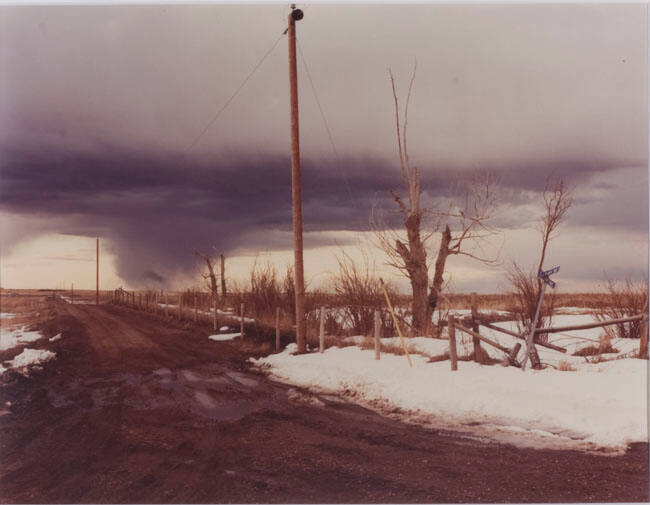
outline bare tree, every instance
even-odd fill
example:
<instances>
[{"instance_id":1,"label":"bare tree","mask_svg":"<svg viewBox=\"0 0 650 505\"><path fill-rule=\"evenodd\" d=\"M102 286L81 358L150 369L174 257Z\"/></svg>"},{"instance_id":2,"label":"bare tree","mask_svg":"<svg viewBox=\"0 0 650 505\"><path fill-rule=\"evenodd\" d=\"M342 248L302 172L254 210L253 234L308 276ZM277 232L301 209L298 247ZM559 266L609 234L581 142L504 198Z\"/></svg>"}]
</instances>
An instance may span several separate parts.
<instances>
[{"instance_id":1,"label":"bare tree","mask_svg":"<svg viewBox=\"0 0 650 505\"><path fill-rule=\"evenodd\" d=\"M573 200L562 179L558 179L553 183L549 177L543 194L544 213L540 219L538 228L541 240L540 247L540 257L536 270L528 271L515 262L509 268L506 274L512 287L515 300L514 311L521 331L529 331L535 316L536 308L542 287L542 281L537 274L543 269L549 243L557 236L557 229L564 220ZM543 327L550 322L553 310L554 295L546 297L540 313L538 327ZM545 334L539 338L545 338Z\"/></svg>"},{"instance_id":2,"label":"bare tree","mask_svg":"<svg viewBox=\"0 0 650 505\"><path fill-rule=\"evenodd\" d=\"M204 274L200 274L209 282L210 291L215 300L218 295L217 275L215 274L213 261L208 254L202 253L195 249L194 254L205 262L208 272Z\"/></svg>"},{"instance_id":3,"label":"bare tree","mask_svg":"<svg viewBox=\"0 0 650 505\"><path fill-rule=\"evenodd\" d=\"M491 178L486 176L484 181L474 180L459 198L450 198L446 210L421 207L421 188L418 168L410 165L407 142L408 112L412 89L416 74L416 66L414 66L404 108L404 121L400 121L400 109L393 74L389 68L396 118L396 134L402 179L407 195L406 200L395 191L390 191L403 219L406 242L403 233L398 232L382 221L373 209L371 222L380 246L387 256L389 265L395 267L409 279L412 291L412 319L413 331L428 333L432 314L436 307L443 288L443 277L448 257L454 255L464 255L483 262L494 262L497 258L489 258L481 248L481 241L497 231L487 224L494 208L494 194ZM433 236L440 234L440 242L435 262L433 279L429 285L429 264L427 256L427 249ZM423 222L426 217L427 223L423 232Z\"/></svg>"}]
</instances>

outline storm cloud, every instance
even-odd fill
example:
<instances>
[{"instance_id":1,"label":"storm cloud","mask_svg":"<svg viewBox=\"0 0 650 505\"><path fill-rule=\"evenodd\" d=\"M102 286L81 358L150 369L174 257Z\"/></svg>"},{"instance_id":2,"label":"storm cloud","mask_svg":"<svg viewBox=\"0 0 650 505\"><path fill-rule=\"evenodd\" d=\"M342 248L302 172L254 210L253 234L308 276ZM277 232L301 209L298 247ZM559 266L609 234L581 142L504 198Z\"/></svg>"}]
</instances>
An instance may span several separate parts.
<instances>
[{"instance_id":1,"label":"storm cloud","mask_svg":"<svg viewBox=\"0 0 650 505\"><path fill-rule=\"evenodd\" d=\"M165 6L37 7L0 7L0 65L0 173L0 210L13 225L3 226L3 254L25 239L47 231L108 238L116 256L119 275L132 282L159 281L194 267L193 249L238 253L291 248L291 196L286 41L283 37L286 6ZM451 6L437 5L388 6L310 5L299 25L301 121L304 224L307 248L338 243L337 231L367 231L372 206L393 209L390 191L400 186L388 68L393 67L402 104L414 59L418 67L409 114L409 149L412 163L420 169L425 203L435 203L478 171L497 175L501 210L495 224L513 229L536 219L530 203L537 200L549 177L562 177L574 191L573 223L583 227L647 230L647 58L646 5ZM281 41L204 136L199 134L277 39ZM395 227L400 217L388 214Z\"/></svg>"}]
</instances>

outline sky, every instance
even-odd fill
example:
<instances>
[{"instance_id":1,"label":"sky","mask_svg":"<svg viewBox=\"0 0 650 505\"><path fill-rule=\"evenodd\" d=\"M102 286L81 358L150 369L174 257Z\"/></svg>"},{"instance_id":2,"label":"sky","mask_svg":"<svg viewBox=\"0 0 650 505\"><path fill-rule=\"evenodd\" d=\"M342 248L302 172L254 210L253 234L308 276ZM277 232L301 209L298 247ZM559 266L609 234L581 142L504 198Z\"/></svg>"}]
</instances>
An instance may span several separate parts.
<instances>
[{"instance_id":1,"label":"sky","mask_svg":"<svg viewBox=\"0 0 650 505\"><path fill-rule=\"evenodd\" d=\"M408 144L411 163L420 170L425 205L438 205L479 171L498 177L498 203L492 224L501 231L490 245L501 261L491 267L461 257L450 258L447 275L454 290L488 292L507 289L503 271L514 259L530 267L539 259L539 239L534 227L541 213L541 194L549 177L564 178L575 201L549 252L548 266L562 265L559 283L566 290L593 289L607 279L648 275L648 7L642 4L372 5L311 4L298 24L300 117L306 274L311 286L325 285L336 270L336 254L344 250L357 259L366 248L381 274L393 277L372 240L369 218L373 207L389 215L389 226L400 226L389 191L401 188L395 133L395 118L388 69L393 72L402 106L415 62L418 62L408 116ZM285 5L204 5L0 6L0 284L4 287L51 287L70 284L91 288L94 282L94 238L99 236L102 249L101 287L178 287L202 282L195 250L226 255L232 280L244 283L253 260L274 262L281 271L292 258L289 102ZM430 259L437 250L435 236L428 251Z\"/></svg>"}]
</instances>

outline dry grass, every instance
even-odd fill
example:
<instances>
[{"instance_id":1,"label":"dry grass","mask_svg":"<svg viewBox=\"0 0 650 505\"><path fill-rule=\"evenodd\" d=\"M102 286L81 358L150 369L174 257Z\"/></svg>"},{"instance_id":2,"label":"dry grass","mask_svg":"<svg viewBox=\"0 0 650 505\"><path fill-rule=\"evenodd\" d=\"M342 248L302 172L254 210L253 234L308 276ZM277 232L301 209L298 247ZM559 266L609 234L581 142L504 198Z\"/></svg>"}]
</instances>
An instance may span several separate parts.
<instances>
[{"instance_id":1,"label":"dry grass","mask_svg":"<svg viewBox=\"0 0 650 505\"><path fill-rule=\"evenodd\" d=\"M600 346L593 345L591 346L584 347L576 351L571 355L576 356L580 356L584 357L589 356L595 356L603 354L612 353L617 353L620 351L610 345L604 346Z\"/></svg>"},{"instance_id":2,"label":"dry grass","mask_svg":"<svg viewBox=\"0 0 650 505\"><path fill-rule=\"evenodd\" d=\"M569 361L565 360L560 360L557 366L557 370L562 371L576 371L576 369Z\"/></svg>"},{"instance_id":3,"label":"dry grass","mask_svg":"<svg viewBox=\"0 0 650 505\"><path fill-rule=\"evenodd\" d=\"M45 310L45 306L48 295L37 293L30 293L14 296L3 293L0 297L0 312L14 314L15 317L0 319L0 327L29 326L34 323L37 316Z\"/></svg>"},{"instance_id":4,"label":"dry grass","mask_svg":"<svg viewBox=\"0 0 650 505\"><path fill-rule=\"evenodd\" d=\"M635 282L627 279L623 282L608 281L607 286L608 292L599 310L595 315L596 319L600 321L630 317L647 311L648 307L648 281ZM641 321L633 321L635 322L625 323L603 327L603 329L609 338L640 338L643 325Z\"/></svg>"},{"instance_id":5,"label":"dry grass","mask_svg":"<svg viewBox=\"0 0 650 505\"><path fill-rule=\"evenodd\" d=\"M0 298L0 312L5 313L17 314L22 314L36 310L43 301L45 297L43 296L10 296L2 295Z\"/></svg>"}]
</instances>

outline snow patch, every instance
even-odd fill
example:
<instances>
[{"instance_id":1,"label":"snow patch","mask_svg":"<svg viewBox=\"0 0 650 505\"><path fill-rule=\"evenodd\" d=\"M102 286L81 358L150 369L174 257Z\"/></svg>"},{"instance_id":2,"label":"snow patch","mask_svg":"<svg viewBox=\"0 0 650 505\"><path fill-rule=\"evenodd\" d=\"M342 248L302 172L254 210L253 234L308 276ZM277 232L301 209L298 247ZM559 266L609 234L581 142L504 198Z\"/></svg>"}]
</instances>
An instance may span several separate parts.
<instances>
[{"instance_id":1,"label":"snow patch","mask_svg":"<svg viewBox=\"0 0 650 505\"><path fill-rule=\"evenodd\" d=\"M13 348L21 344L33 342L43 337L38 331L29 331L24 327L20 327L18 328L0 328L0 350L5 350Z\"/></svg>"},{"instance_id":2,"label":"snow patch","mask_svg":"<svg viewBox=\"0 0 650 505\"><path fill-rule=\"evenodd\" d=\"M41 363L49 360L55 358L56 354L50 351L43 349L33 349L25 348L21 353L14 357L14 359L9 361L4 361L12 368L23 368Z\"/></svg>"},{"instance_id":3,"label":"snow patch","mask_svg":"<svg viewBox=\"0 0 650 505\"><path fill-rule=\"evenodd\" d=\"M60 333L50 338L49 339L50 342L53 342L61 339L62 338L62 334Z\"/></svg>"},{"instance_id":4,"label":"snow patch","mask_svg":"<svg viewBox=\"0 0 650 505\"><path fill-rule=\"evenodd\" d=\"M241 336L241 333L231 333L227 334L223 334L211 335L208 337L210 340L217 341L227 341L232 340Z\"/></svg>"},{"instance_id":5,"label":"snow patch","mask_svg":"<svg viewBox=\"0 0 650 505\"><path fill-rule=\"evenodd\" d=\"M471 362L458 362L459 372L450 372L449 362L430 363L422 356L412 356L414 367L409 369L406 357L383 353L379 361L374 360L374 352L351 347L326 349L325 353L294 355L295 343L281 353L250 361L254 364L269 371L275 378L300 387L311 388L318 392L350 395L358 402L388 410L398 408L414 416L423 416L458 424L478 423L524 430L532 436L549 433L590 446L623 449L631 442L648 440L647 411L648 372L646 361L632 359L620 360L585 366L575 372L562 372L550 368L540 371L529 370L525 372L513 367L484 366Z\"/></svg>"}]
</instances>

